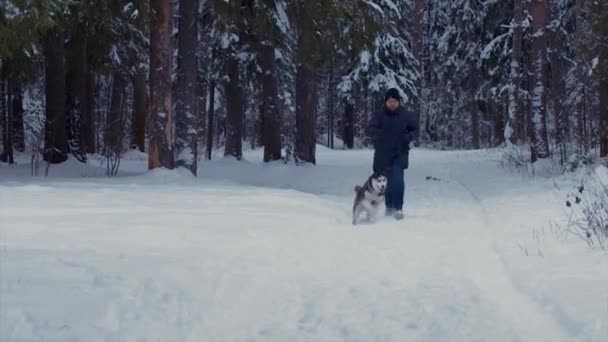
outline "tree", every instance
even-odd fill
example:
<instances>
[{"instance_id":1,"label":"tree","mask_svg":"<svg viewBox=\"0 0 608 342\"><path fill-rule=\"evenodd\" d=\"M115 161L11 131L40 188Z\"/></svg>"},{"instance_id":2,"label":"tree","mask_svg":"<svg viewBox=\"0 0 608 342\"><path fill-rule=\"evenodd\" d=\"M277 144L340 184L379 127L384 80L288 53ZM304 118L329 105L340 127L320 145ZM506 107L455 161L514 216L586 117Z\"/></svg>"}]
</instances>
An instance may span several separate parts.
<instances>
[{"instance_id":1,"label":"tree","mask_svg":"<svg viewBox=\"0 0 608 342\"><path fill-rule=\"evenodd\" d=\"M1 130L3 139L3 147L2 154L0 154L0 161L7 162L11 164L14 164L13 131L13 114L11 96L11 83L9 79L9 63L5 60L0 60L0 122L2 126Z\"/></svg>"},{"instance_id":2,"label":"tree","mask_svg":"<svg viewBox=\"0 0 608 342\"><path fill-rule=\"evenodd\" d=\"M521 63L522 59L523 27L523 0L513 0L513 9L514 17L512 25L513 34L512 37L512 48L510 68L509 102L508 105L508 116L504 134L506 143L514 144L522 142L523 134L523 115L521 99L521 87L522 83L521 79L522 73Z\"/></svg>"},{"instance_id":3,"label":"tree","mask_svg":"<svg viewBox=\"0 0 608 342\"><path fill-rule=\"evenodd\" d=\"M225 155L234 157L238 160L242 159L243 120L243 91L242 91L238 59L232 53L227 57L226 66L226 72L227 80L225 86L225 90L227 110L226 140Z\"/></svg>"},{"instance_id":4,"label":"tree","mask_svg":"<svg viewBox=\"0 0 608 342\"><path fill-rule=\"evenodd\" d=\"M297 0L291 2L290 12L295 23L297 36L295 60L296 66L296 122L295 157L296 163L309 163L316 164L316 114L317 100L315 82L315 69L323 57L324 44L317 32L318 22L325 20L324 16L330 15L333 11L329 8L333 5L331 1L313 1Z\"/></svg>"},{"instance_id":5,"label":"tree","mask_svg":"<svg viewBox=\"0 0 608 342\"><path fill-rule=\"evenodd\" d=\"M135 55L135 62L137 65L135 69L135 74L132 78L133 88L133 116L131 124L132 128L132 146L137 147L140 152L145 152L146 122L146 118L148 110L148 101L146 85L147 75L146 55L142 53ZM145 0L137 0L134 2L137 13L135 24L139 30L143 31L141 35L143 36L146 29L148 17L147 14L147 8Z\"/></svg>"},{"instance_id":6,"label":"tree","mask_svg":"<svg viewBox=\"0 0 608 342\"><path fill-rule=\"evenodd\" d=\"M172 51L171 44L171 2L167 0L150 0L151 15L150 56L150 106L149 129L148 168L153 169L160 167L174 169L173 132L172 93L171 80Z\"/></svg>"},{"instance_id":7,"label":"tree","mask_svg":"<svg viewBox=\"0 0 608 342\"><path fill-rule=\"evenodd\" d=\"M413 53L417 62L418 72L420 75L424 75L424 62L423 58L424 52L424 23L425 11L428 0L414 0L414 9L412 21L413 41ZM419 77L416 85L417 93L414 102L413 110L420 116L420 127L425 128L426 124L426 117L424 105L427 101L425 89L424 77ZM421 132L425 132L425 129L421 129Z\"/></svg>"},{"instance_id":8,"label":"tree","mask_svg":"<svg viewBox=\"0 0 608 342\"><path fill-rule=\"evenodd\" d=\"M196 47L198 39L198 26L196 21L196 17L198 10L198 0L180 0L179 11L178 58L177 59L178 69L177 74L176 97L176 140L175 145L177 158L176 162L177 166L183 166L189 169L193 175L197 175L197 161L198 157L197 146L197 129L196 125L197 121L197 101L196 97L197 75L197 60Z\"/></svg>"},{"instance_id":9,"label":"tree","mask_svg":"<svg viewBox=\"0 0 608 342\"><path fill-rule=\"evenodd\" d=\"M597 68L596 72L599 80L599 123L600 157L608 157L608 4L604 2L595 2L592 9L593 31L593 35L597 40L597 56L593 64Z\"/></svg>"},{"instance_id":10,"label":"tree","mask_svg":"<svg viewBox=\"0 0 608 342\"><path fill-rule=\"evenodd\" d=\"M533 27L534 31L533 37L532 48L533 67L532 74L532 122L533 126L530 132L532 133L531 160L533 163L539 159L545 159L550 157L547 125L546 88L546 71L545 67L547 56L546 13L547 15L547 0L533 0L531 7Z\"/></svg>"},{"instance_id":11,"label":"tree","mask_svg":"<svg viewBox=\"0 0 608 342\"><path fill-rule=\"evenodd\" d=\"M270 40L266 36L259 42L260 57L262 92L262 132L264 148L264 161L269 162L281 159L281 149L282 147L281 136L282 116L279 109L278 88L278 82L276 78L276 71L275 50Z\"/></svg>"},{"instance_id":12,"label":"tree","mask_svg":"<svg viewBox=\"0 0 608 342\"><path fill-rule=\"evenodd\" d=\"M55 164L65 162L68 158L68 145L66 127L66 96L65 63L64 34L61 28L56 28L48 31L46 37L44 47L45 55L46 85L45 83L46 103L45 144L43 157L45 161Z\"/></svg>"}]
</instances>

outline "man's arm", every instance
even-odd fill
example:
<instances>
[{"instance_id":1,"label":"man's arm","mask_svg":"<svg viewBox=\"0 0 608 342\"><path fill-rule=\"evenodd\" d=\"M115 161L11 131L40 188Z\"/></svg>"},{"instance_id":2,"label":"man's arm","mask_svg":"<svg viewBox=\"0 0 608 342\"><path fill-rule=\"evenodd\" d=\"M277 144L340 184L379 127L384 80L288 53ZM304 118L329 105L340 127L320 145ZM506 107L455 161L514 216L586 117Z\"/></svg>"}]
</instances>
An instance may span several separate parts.
<instances>
[{"instance_id":1,"label":"man's arm","mask_svg":"<svg viewBox=\"0 0 608 342\"><path fill-rule=\"evenodd\" d=\"M403 113L405 122L405 126L401 134L401 139L403 146L407 152L409 149L409 144L417 138L419 129L419 125L414 114L414 113L408 111Z\"/></svg>"}]
</instances>

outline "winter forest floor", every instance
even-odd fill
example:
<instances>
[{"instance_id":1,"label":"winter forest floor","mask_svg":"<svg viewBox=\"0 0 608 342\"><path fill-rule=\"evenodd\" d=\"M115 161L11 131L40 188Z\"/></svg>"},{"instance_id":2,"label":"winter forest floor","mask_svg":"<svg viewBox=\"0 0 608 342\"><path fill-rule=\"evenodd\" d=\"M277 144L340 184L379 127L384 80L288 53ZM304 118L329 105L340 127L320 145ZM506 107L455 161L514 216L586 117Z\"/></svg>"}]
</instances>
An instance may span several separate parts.
<instances>
[{"instance_id":1,"label":"winter forest floor","mask_svg":"<svg viewBox=\"0 0 608 342\"><path fill-rule=\"evenodd\" d=\"M49 177L31 177L27 156L17 166L0 165L0 341L608 341L608 258L604 252L592 250L579 238L559 232L567 218L566 195L575 188L576 174L555 179L526 177L498 167L500 154L494 150L477 152L414 150L406 178L406 220L399 222L384 217L376 223L352 227L350 215L355 185L363 182L369 174L371 151L331 151L319 147L316 167L260 163L262 151L249 151L243 163L225 159L201 163L196 180L183 171L146 171L146 156L130 152L123 161L118 177L107 179L95 160L87 166L73 162L51 167Z\"/></svg>"}]
</instances>

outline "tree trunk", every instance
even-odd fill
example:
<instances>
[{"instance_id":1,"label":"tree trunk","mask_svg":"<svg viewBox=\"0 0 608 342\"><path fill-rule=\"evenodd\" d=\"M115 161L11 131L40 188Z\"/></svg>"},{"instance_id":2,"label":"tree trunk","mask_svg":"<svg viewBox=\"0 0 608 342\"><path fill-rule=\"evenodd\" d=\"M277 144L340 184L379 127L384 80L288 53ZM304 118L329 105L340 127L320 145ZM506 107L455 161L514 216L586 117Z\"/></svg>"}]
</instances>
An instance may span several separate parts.
<instances>
[{"instance_id":1,"label":"tree trunk","mask_svg":"<svg viewBox=\"0 0 608 342\"><path fill-rule=\"evenodd\" d=\"M334 139L335 131L334 127L335 119L335 103L334 86L335 88L334 79L334 56L332 56L330 60L329 73L328 99L328 146L331 150L335 148Z\"/></svg>"},{"instance_id":2,"label":"tree trunk","mask_svg":"<svg viewBox=\"0 0 608 342\"><path fill-rule=\"evenodd\" d=\"M150 105L149 132L148 165L149 169L162 168L174 169L174 160L173 145L174 141L173 130L172 95L171 70L172 64L171 25L171 0L150 0L150 4L153 14L151 18L150 57Z\"/></svg>"},{"instance_id":3,"label":"tree trunk","mask_svg":"<svg viewBox=\"0 0 608 342\"><path fill-rule=\"evenodd\" d=\"M314 72L311 67L304 63L297 66L296 79L296 132L295 155L296 163L309 163L316 164L316 158L315 154L316 144L316 104Z\"/></svg>"},{"instance_id":4,"label":"tree trunk","mask_svg":"<svg viewBox=\"0 0 608 342\"><path fill-rule=\"evenodd\" d=\"M13 134L13 120L12 116L13 112L12 107L12 86L9 74L9 64L3 60L0 81L0 85L4 89L0 89L0 100L2 103L2 110L0 114L2 117L2 124L3 150L1 155L0 153L0 161L12 164L14 163Z\"/></svg>"},{"instance_id":5,"label":"tree trunk","mask_svg":"<svg viewBox=\"0 0 608 342\"><path fill-rule=\"evenodd\" d=\"M467 84L468 88L468 98L470 115L472 146L473 149L481 149L480 116L480 110L478 100L476 95L479 87L479 79L480 75L478 70L472 70L469 76Z\"/></svg>"},{"instance_id":6,"label":"tree trunk","mask_svg":"<svg viewBox=\"0 0 608 342\"><path fill-rule=\"evenodd\" d=\"M85 76L85 83L83 87L83 100L81 103L81 115L80 138L81 145L80 150L84 153L89 153L91 154L96 153L96 120L97 122L95 107L95 76L86 62L84 68Z\"/></svg>"},{"instance_id":7,"label":"tree trunk","mask_svg":"<svg viewBox=\"0 0 608 342\"><path fill-rule=\"evenodd\" d=\"M46 82L45 86L46 100L45 143L43 158L47 162L55 164L61 163L67 160L68 145L66 127L66 113L65 109L66 103L66 81L64 57L65 57L64 34L59 30L55 29L48 32L45 39L44 47L46 66Z\"/></svg>"},{"instance_id":8,"label":"tree trunk","mask_svg":"<svg viewBox=\"0 0 608 342\"><path fill-rule=\"evenodd\" d=\"M24 120L23 97L21 90L18 86L14 86L13 90L12 105L11 103L13 126L13 145L14 149L20 152L24 152L25 150Z\"/></svg>"},{"instance_id":9,"label":"tree trunk","mask_svg":"<svg viewBox=\"0 0 608 342\"><path fill-rule=\"evenodd\" d=\"M565 89L563 68L563 64L560 55L564 48L560 41L559 32L559 28L555 28L549 32L550 36L550 49L551 85L551 90L553 110L555 126L555 142L557 146L560 146L562 162L565 162L567 157L564 143L567 136L566 125L567 118L564 116L563 105L563 100L567 97ZM551 0L550 5L551 21L555 21L559 20L559 7L556 0Z\"/></svg>"},{"instance_id":10,"label":"tree trunk","mask_svg":"<svg viewBox=\"0 0 608 342\"><path fill-rule=\"evenodd\" d=\"M145 152L146 144L146 126L147 114L149 110L147 87L147 76L145 70L141 67L137 67L135 75L132 77L133 93L133 109L131 124L131 148L136 148L141 152ZM146 0L137 0L132 3L134 3L138 14L136 20L136 26L141 30L145 31L147 21L150 19L146 4ZM145 58L134 53L130 56L134 62L138 64L146 63Z\"/></svg>"},{"instance_id":11,"label":"tree trunk","mask_svg":"<svg viewBox=\"0 0 608 342\"><path fill-rule=\"evenodd\" d=\"M354 105L347 100L344 105L344 129L343 138L345 147L349 149L354 149L354 122L355 114Z\"/></svg>"},{"instance_id":12,"label":"tree trunk","mask_svg":"<svg viewBox=\"0 0 608 342\"><path fill-rule=\"evenodd\" d=\"M599 58L600 71L599 92L599 105L600 137L600 157L608 157L608 46L604 44L599 47L600 51ZM603 11L601 16L602 20L597 24L602 26L600 32L604 34L604 38L608 32L608 23L605 18L608 17L608 5L604 4L602 8Z\"/></svg>"},{"instance_id":13,"label":"tree trunk","mask_svg":"<svg viewBox=\"0 0 608 342\"><path fill-rule=\"evenodd\" d=\"M147 111L146 73L139 70L133 79L133 108L132 131L132 146L137 148L140 152L145 152L146 115Z\"/></svg>"},{"instance_id":14,"label":"tree trunk","mask_svg":"<svg viewBox=\"0 0 608 342\"><path fill-rule=\"evenodd\" d=\"M176 165L188 168L196 177L198 156L197 145L197 131L196 127L197 121L197 100L196 96L197 78L197 60L198 26L196 21L198 9L198 0L180 0L179 11L178 60L176 103L176 152L177 156Z\"/></svg>"},{"instance_id":15,"label":"tree trunk","mask_svg":"<svg viewBox=\"0 0 608 342\"><path fill-rule=\"evenodd\" d=\"M89 99L86 96L87 71L88 67L86 26L82 23L79 27L71 32L71 36L66 46L66 113L68 145L69 151L76 159L82 162L86 162L86 151L82 150L83 143L81 142L82 118L88 114L83 111L87 109L86 103Z\"/></svg>"},{"instance_id":16,"label":"tree trunk","mask_svg":"<svg viewBox=\"0 0 608 342\"><path fill-rule=\"evenodd\" d=\"M216 85L215 80L212 80L210 84L209 91L209 109L208 113L207 134L207 159L210 160L212 159L213 144L214 126L214 111L215 89Z\"/></svg>"},{"instance_id":17,"label":"tree trunk","mask_svg":"<svg viewBox=\"0 0 608 342\"><path fill-rule=\"evenodd\" d=\"M576 82L577 86L575 89L577 99L573 107L574 111L573 115L575 119L575 138L580 152L587 153L587 148L585 132L585 92L585 81L586 77L585 72L585 63L584 56L586 47L584 43L586 34L588 34L584 29L584 23L586 19L583 14L583 10L585 6L585 0L575 0L574 4L576 19L576 27L575 38L577 43L576 50Z\"/></svg>"},{"instance_id":18,"label":"tree trunk","mask_svg":"<svg viewBox=\"0 0 608 342\"><path fill-rule=\"evenodd\" d=\"M472 145L473 149L481 149L480 122L480 113L474 100L470 106L471 110L471 123L472 127L471 131L472 139Z\"/></svg>"},{"instance_id":19,"label":"tree trunk","mask_svg":"<svg viewBox=\"0 0 608 342\"><path fill-rule=\"evenodd\" d=\"M424 34L424 23L423 21L425 8L428 0L414 0L414 14L412 18L413 24L412 33L413 31L413 54L418 63L418 71L420 76L416 83L417 97L414 101L414 113L418 116L420 127L422 127L421 123L425 121L427 116L423 111L425 107L422 101L426 100L423 98L424 78L424 69L423 52L424 46L423 42ZM419 139L420 133L417 138L417 141Z\"/></svg>"},{"instance_id":20,"label":"tree trunk","mask_svg":"<svg viewBox=\"0 0 608 342\"><path fill-rule=\"evenodd\" d=\"M206 124L205 122L206 118L206 114L207 110L206 105L207 96L206 91L206 85L202 76L200 72L197 72L197 122L197 137L198 145L201 146L205 144Z\"/></svg>"},{"instance_id":21,"label":"tree trunk","mask_svg":"<svg viewBox=\"0 0 608 342\"><path fill-rule=\"evenodd\" d=\"M282 119L278 105L278 86L275 57L274 46L269 40L265 40L260 43L261 54L262 82L263 110L262 114L263 130L264 158L264 163L281 159L281 135Z\"/></svg>"},{"instance_id":22,"label":"tree trunk","mask_svg":"<svg viewBox=\"0 0 608 342\"><path fill-rule=\"evenodd\" d=\"M608 76L604 75L600 81L600 157L608 157ZM603 63L608 63L608 59L604 59ZM608 52L603 55L608 57Z\"/></svg>"},{"instance_id":23,"label":"tree trunk","mask_svg":"<svg viewBox=\"0 0 608 342\"><path fill-rule=\"evenodd\" d=\"M494 111L496 118L494 124L494 140L492 143L491 147L496 147L500 146L505 143L505 139L504 135L505 125L506 120L504 120L506 114L508 115L502 107L500 103L492 104L492 102L489 102L490 107L489 108L490 112Z\"/></svg>"},{"instance_id":24,"label":"tree trunk","mask_svg":"<svg viewBox=\"0 0 608 342\"><path fill-rule=\"evenodd\" d=\"M523 131L524 124L523 111L521 100L521 94L520 90L522 85L521 77L522 73L521 67L522 55L523 31L522 23L523 19L523 0L514 0L514 10L512 51L510 69L510 74L511 82L509 90L509 97L508 116L504 134L505 141L512 144L518 143L522 143L525 135Z\"/></svg>"},{"instance_id":25,"label":"tree trunk","mask_svg":"<svg viewBox=\"0 0 608 342\"><path fill-rule=\"evenodd\" d=\"M534 162L539 159L545 159L549 157L549 153L548 136L546 118L546 93L545 88L546 84L545 79L546 74L545 65L547 54L546 17L547 0L534 0L532 7L532 18L534 31L533 40L533 58L532 107L533 136L531 148L531 161Z\"/></svg>"},{"instance_id":26,"label":"tree trunk","mask_svg":"<svg viewBox=\"0 0 608 342\"><path fill-rule=\"evenodd\" d=\"M106 118L105 137L105 156L118 156L122 149L122 133L123 110L124 106L126 82L120 72L116 71L113 75L112 90L110 104L110 109Z\"/></svg>"},{"instance_id":27,"label":"tree trunk","mask_svg":"<svg viewBox=\"0 0 608 342\"><path fill-rule=\"evenodd\" d=\"M234 157L238 160L242 159L243 124L243 95L240 83L239 70L239 60L234 56L229 56L226 62L226 74L228 79L225 85L225 92L227 108L226 129L225 156L230 156Z\"/></svg>"}]
</instances>

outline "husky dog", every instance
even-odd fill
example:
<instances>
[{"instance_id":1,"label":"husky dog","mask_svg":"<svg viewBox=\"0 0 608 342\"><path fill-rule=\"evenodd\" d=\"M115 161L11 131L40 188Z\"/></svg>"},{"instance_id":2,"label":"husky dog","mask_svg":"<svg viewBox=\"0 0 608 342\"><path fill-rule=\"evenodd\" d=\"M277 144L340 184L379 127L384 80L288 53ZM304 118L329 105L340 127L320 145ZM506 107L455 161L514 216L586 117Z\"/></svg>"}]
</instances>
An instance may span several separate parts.
<instances>
[{"instance_id":1,"label":"husky dog","mask_svg":"<svg viewBox=\"0 0 608 342\"><path fill-rule=\"evenodd\" d=\"M353 208L352 224L356 225L359 217L362 212L366 212L367 219L372 222L375 220L378 208L379 208L380 204L384 202L384 198L387 185L387 179L385 176L378 173L373 173L362 186L357 185L354 189L356 193Z\"/></svg>"}]
</instances>

